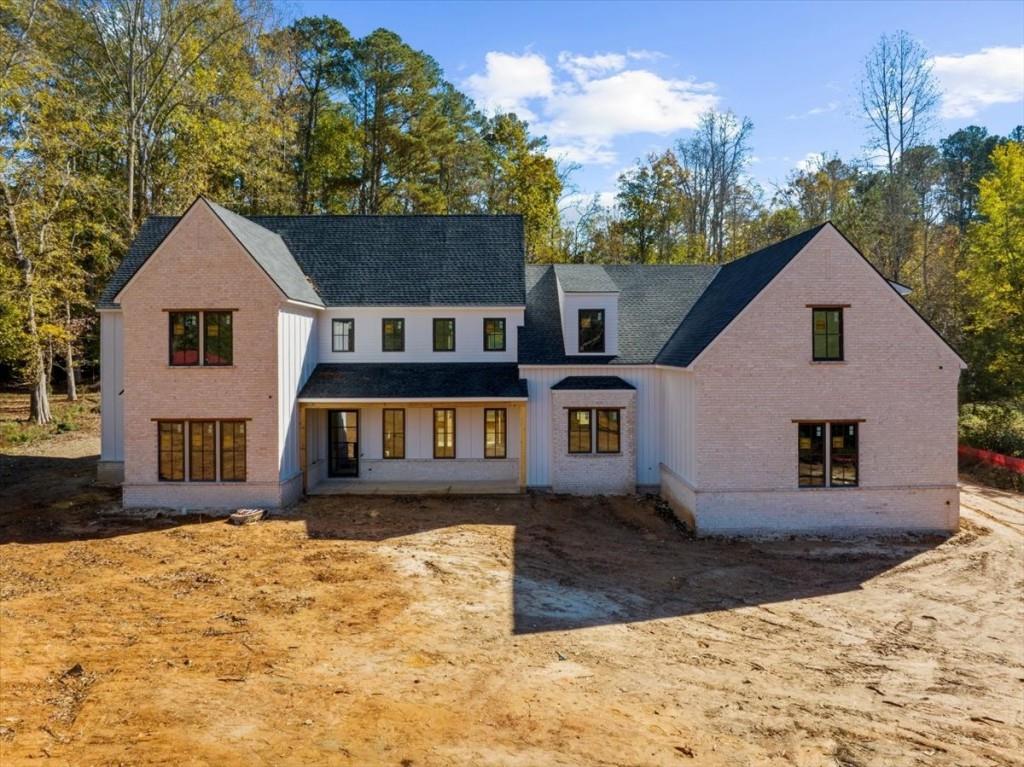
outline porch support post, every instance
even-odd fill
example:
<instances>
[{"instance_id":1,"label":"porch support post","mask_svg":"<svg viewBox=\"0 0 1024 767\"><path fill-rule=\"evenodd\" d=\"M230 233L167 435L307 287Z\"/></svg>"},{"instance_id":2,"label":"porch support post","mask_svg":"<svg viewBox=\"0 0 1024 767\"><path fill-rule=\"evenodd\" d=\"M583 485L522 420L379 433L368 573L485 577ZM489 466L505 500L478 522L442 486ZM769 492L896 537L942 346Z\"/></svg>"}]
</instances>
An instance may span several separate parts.
<instances>
[{"instance_id":1,"label":"porch support post","mask_svg":"<svg viewBox=\"0 0 1024 767\"><path fill-rule=\"evenodd\" d=\"M519 409L519 435L520 439L519 460L519 488L520 492L525 492L527 483L527 433L528 405L522 402Z\"/></svg>"},{"instance_id":2,"label":"porch support post","mask_svg":"<svg viewBox=\"0 0 1024 767\"><path fill-rule=\"evenodd\" d=\"M302 489L304 495L307 491L308 485L307 456L306 423L307 417L306 406L300 402L298 406L299 430L299 448L300 466L302 474Z\"/></svg>"}]
</instances>

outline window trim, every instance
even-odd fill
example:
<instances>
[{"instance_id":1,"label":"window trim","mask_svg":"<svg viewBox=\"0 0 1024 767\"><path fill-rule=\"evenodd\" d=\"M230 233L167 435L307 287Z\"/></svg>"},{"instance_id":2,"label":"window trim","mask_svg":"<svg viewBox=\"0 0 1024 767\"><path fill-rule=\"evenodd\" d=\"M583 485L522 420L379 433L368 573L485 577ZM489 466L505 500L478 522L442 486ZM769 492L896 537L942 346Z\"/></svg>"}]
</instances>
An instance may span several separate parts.
<instances>
[{"instance_id":1,"label":"window trim","mask_svg":"<svg viewBox=\"0 0 1024 767\"><path fill-rule=\"evenodd\" d=\"M484 448L483 450L485 459L507 459L508 455L508 417L507 408L484 408L483 416L484 426ZM487 416L488 412L499 412L502 414L501 419L501 450L500 454L488 455L487 435L488 429L488 421Z\"/></svg>"},{"instance_id":2,"label":"window trim","mask_svg":"<svg viewBox=\"0 0 1024 767\"><path fill-rule=\"evenodd\" d=\"M798 488L803 489L828 488L828 423L819 421L806 421L797 423L797 472ZM821 450L821 460L822 474L820 484L805 483L802 478L801 471L801 453L803 449L800 447L801 431L803 426L812 427L819 426L823 428Z\"/></svg>"},{"instance_id":3,"label":"window trim","mask_svg":"<svg viewBox=\"0 0 1024 767\"><path fill-rule=\"evenodd\" d=\"M201 313L201 335L202 357L202 366L207 367L229 367L233 366L234 333L233 312L222 310L203 310ZM231 328L230 362L212 363L207 361L207 320L210 315L227 315L228 319L227 325ZM218 326L224 328L223 323Z\"/></svg>"},{"instance_id":4,"label":"window trim","mask_svg":"<svg viewBox=\"0 0 1024 767\"><path fill-rule=\"evenodd\" d=\"M577 310L577 345L579 354L605 354L607 346L606 321L606 310L603 308L581 308ZM583 348L582 333L582 321L584 313L596 313L600 315L601 331L601 341L599 349L591 349L587 350Z\"/></svg>"},{"instance_id":5,"label":"window trim","mask_svg":"<svg viewBox=\"0 0 1024 767\"><path fill-rule=\"evenodd\" d=\"M816 305L810 307L812 312L812 362L845 362L844 338L844 305ZM829 334L827 330L827 318L826 322L826 329L824 334L826 356L818 356L815 351L815 340L817 336L815 329L815 313L820 312L838 312L838 329L836 335L838 339L838 357L827 356L827 349Z\"/></svg>"},{"instance_id":6,"label":"window trim","mask_svg":"<svg viewBox=\"0 0 1024 767\"><path fill-rule=\"evenodd\" d=\"M382 460L404 460L406 456L406 412L405 408L382 408ZM402 423L402 428L401 432L402 438L402 450L400 455L387 455L387 415L390 413L401 413Z\"/></svg>"},{"instance_id":7,"label":"window trim","mask_svg":"<svg viewBox=\"0 0 1024 767\"><path fill-rule=\"evenodd\" d=\"M505 317L484 317L482 322L483 336L483 352L503 352L507 350L507 322ZM501 324L501 339L502 343L500 348L488 348L488 337L487 326L488 322L497 322Z\"/></svg>"},{"instance_id":8,"label":"window trim","mask_svg":"<svg viewBox=\"0 0 1024 767\"><path fill-rule=\"evenodd\" d=\"M567 410L567 452L571 455L590 455L594 453L594 423L593 408L569 407ZM578 412L583 412L588 414L588 446L586 450L573 450L572 444L572 440L574 420L573 415Z\"/></svg>"},{"instance_id":9,"label":"window trim","mask_svg":"<svg viewBox=\"0 0 1024 767\"><path fill-rule=\"evenodd\" d=\"M433 459L437 460L454 460L457 455L457 408L433 408L432 414ZM439 456L438 451L437 428L437 412L451 412L452 416L451 421L451 450L452 454L449 456Z\"/></svg>"},{"instance_id":10,"label":"window trim","mask_svg":"<svg viewBox=\"0 0 1024 767\"><path fill-rule=\"evenodd\" d=\"M355 319L346 317L338 317L332 318L331 331L331 349L333 353L349 353L355 351ZM335 332L335 328L341 323L350 322L348 337L349 349L339 349L336 342L342 337Z\"/></svg>"},{"instance_id":11,"label":"window trim","mask_svg":"<svg viewBox=\"0 0 1024 767\"><path fill-rule=\"evenodd\" d=\"M188 451L185 443L186 435L186 421L175 419L157 420L157 450L158 454L157 471L157 476L158 482L186 482L188 475L188 470L187 459ZM163 450L161 445L162 429L164 425L181 425L181 458L182 474L180 479L176 478L165 478L163 475Z\"/></svg>"},{"instance_id":12,"label":"window trim","mask_svg":"<svg viewBox=\"0 0 1024 767\"><path fill-rule=\"evenodd\" d=\"M595 431L595 438L593 442L594 451L596 454L609 455L618 455L622 453L621 445L622 443L622 408L614 407L601 407L594 409L593 422L593 427ZM600 447L600 435L601 431L600 427L599 414L603 412L614 412L617 414L615 423L617 428L615 432L617 445L617 450L602 450Z\"/></svg>"},{"instance_id":13,"label":"window trim","mask_svg":"<svg viewBox=\"0 0 1024 767\"><path fill-rule=\"evenodd\" d=\"M442 317L438 318L433 318L432 322L433 344L433 352L448 353L456 351L456 318L452 317ZM451 322L451 348L438 349L438 322Z\"/></svg>"},{"instance_id":14,"label":"window trim","mask_svg":"<svg viewBox=\"0 0 1024 767\"><path fill-rule=\"evenodd\" d=\"M836 421L828 423L828 469L827 473L828 487L842 489L859 487L860 473L859 469L860 445L860 433L859 422L852 420ZM843 427L852 426L854 430L855 449L854 458L854 479L852 483L845 482L838 484L833 483L833 469L832 452L834 448L832 428L836 426Z\"/></svg>"},{"instance_id":15,"label":"window trim","mask_svg":"<svg viewBox=\"0 0 1024 767\"><path fill-rule=\"evenodd\" d=\"M797 489L821 489L847 489L860 487L860 458L861 436L860 424L864 423L865 419L847 419L832 421L811 419L803 420L794 419L793 423L798 426L797 461ZM855 430L856 448L854 467L855 479L853 483L833 484L832 477L832 426L853 426ZM821 484L802 484L800 476L800 458L799 435L801 426L820 426L824 429L823 437L822 460L823 474Z\"/></svg>"},{"instance_id":16,"label":"window trim","mask_svg":"<svg viewBox=\"0 0 1024 767\"><path fill-rule=\"evenodd\" d=\"M382 353L405 352L405 331L404 318L398 317L386 317L381 320L381 349ZM400 335L400 344L399 348L391 349L386 348L386 340L387 336L386 329L387 322L395 322L400 323L401 332Z\"/></svg>"},{"instance_id":17,"label":"window trim","mask_svg":"<svg viewBox=\"0 0 1024 767\"><path fill-rule=\"evenodd\" d=\"M173 367L197 367L202 366L203 358L203 327L201 310L170 310L168 314L168 366ZM174 342L175 338L174 327L174 319L175 315L194 315L196 319L196 363L175 363L174 358Z\"/></svg>"},{"instance_id":18,"label":"window trim","mask_svg":"<svg viewBox=\"0 0 1024 767\"><path fill-rule=\"evenodd\" d=\"M188 481L196 483L209 483L217 481L219 474L218 468L219 446L219 432L216 420L204 419L197 419L187 421L188 445ZM201 428L207 425L213 425L213 434L211 450L213 457L213 476L209 478L196 478L196 463L193 459L195 451L193 440L193 429L197 427ZM206 454L205 445L200 452Z\"/></svg>"},{"instance_id":19,"label":"window trim","mask_svg":"<svg viewBox=\"0 0 1024 767\"><path fill-rule=\"evenodd\" d=\"M248 428L246 424L246 419L226 419L218 421L217 435L218 439L217 444L218 478L219 482L242 483L247 481L248 458L247 453L247 442ZM243 469L241 478L224 479L224 455L223 436L225 424L243 424L242 446L241 450L243 457ZM237 447L233 444L232 449L233 454L237 451ZM235 463L234 454L232 460L233 468Z\"/></svg>"}]
</instances>

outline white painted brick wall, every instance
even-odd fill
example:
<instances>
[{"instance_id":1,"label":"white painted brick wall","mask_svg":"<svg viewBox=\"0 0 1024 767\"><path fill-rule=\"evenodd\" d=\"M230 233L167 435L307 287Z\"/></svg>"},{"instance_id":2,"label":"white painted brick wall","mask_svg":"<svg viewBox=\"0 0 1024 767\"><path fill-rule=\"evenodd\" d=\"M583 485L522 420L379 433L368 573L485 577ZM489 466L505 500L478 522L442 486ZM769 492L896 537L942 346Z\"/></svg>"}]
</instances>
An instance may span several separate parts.
<instances>
[{"instance_id":1,"label":"white painted brick wall","mask_svg":"<svg viewBox=\"0 0 1024 767\"><path fill-rule=\"evenodd\" d=\"M551 395L552 408L551 419L552 449L551 466L552 492L585 495L596 494L628 494L636 491L636 390L552 390ZM621 452L617 454L569 454L568 449L568 419L567 409L571 408L623 408L620 439ZM593 437L596 448L596 429Z\"/></svg>"}]
</instances>

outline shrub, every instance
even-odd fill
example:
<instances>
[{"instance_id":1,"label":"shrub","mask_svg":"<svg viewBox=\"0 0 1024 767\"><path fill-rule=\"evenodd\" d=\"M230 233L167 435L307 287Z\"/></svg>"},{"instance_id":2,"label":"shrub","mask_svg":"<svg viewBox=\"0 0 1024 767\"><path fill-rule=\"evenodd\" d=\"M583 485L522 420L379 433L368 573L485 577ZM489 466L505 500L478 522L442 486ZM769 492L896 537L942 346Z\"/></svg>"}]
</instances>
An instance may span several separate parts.
<instances>
[{"instance_id":1,"label":"shrub","mask_svg":"<svg viewBox=\"0 0 1024 767\"><path fill-rule=\"evenodd\" d=\"M959 440L963 444L1012 456L1024 457L1024 402L1018 401L1000 403L972 403L961 406L959 422Z\"/></svg>"}]
</instances>

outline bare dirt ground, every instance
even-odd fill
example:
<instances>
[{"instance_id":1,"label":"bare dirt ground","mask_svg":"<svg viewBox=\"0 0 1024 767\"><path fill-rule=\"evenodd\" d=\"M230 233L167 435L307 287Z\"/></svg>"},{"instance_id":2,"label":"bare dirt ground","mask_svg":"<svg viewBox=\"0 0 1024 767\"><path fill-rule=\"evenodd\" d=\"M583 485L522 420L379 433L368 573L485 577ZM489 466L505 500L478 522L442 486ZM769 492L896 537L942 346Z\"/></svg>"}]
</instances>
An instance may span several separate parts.
<instances>
[{"instance_id":1,"label":"bare dirt ground","mask_svg":"<svg viewBox=\"0 0 1024 767\"><path fill-rule=\"evenodd\" d=\"M581 500L538 496L452 499L317 498L269 521L241 529L210 518L132 520L118 514L115 494L90 486L98 445L94 436L76 432L0 456L0 764L349 765L1024 765L1024 498L977 486L964 487L963 530L951 539L830 542L806 540L755 542L689 540L661 517L651 499Z\"/></svg>"}]
</instances>

